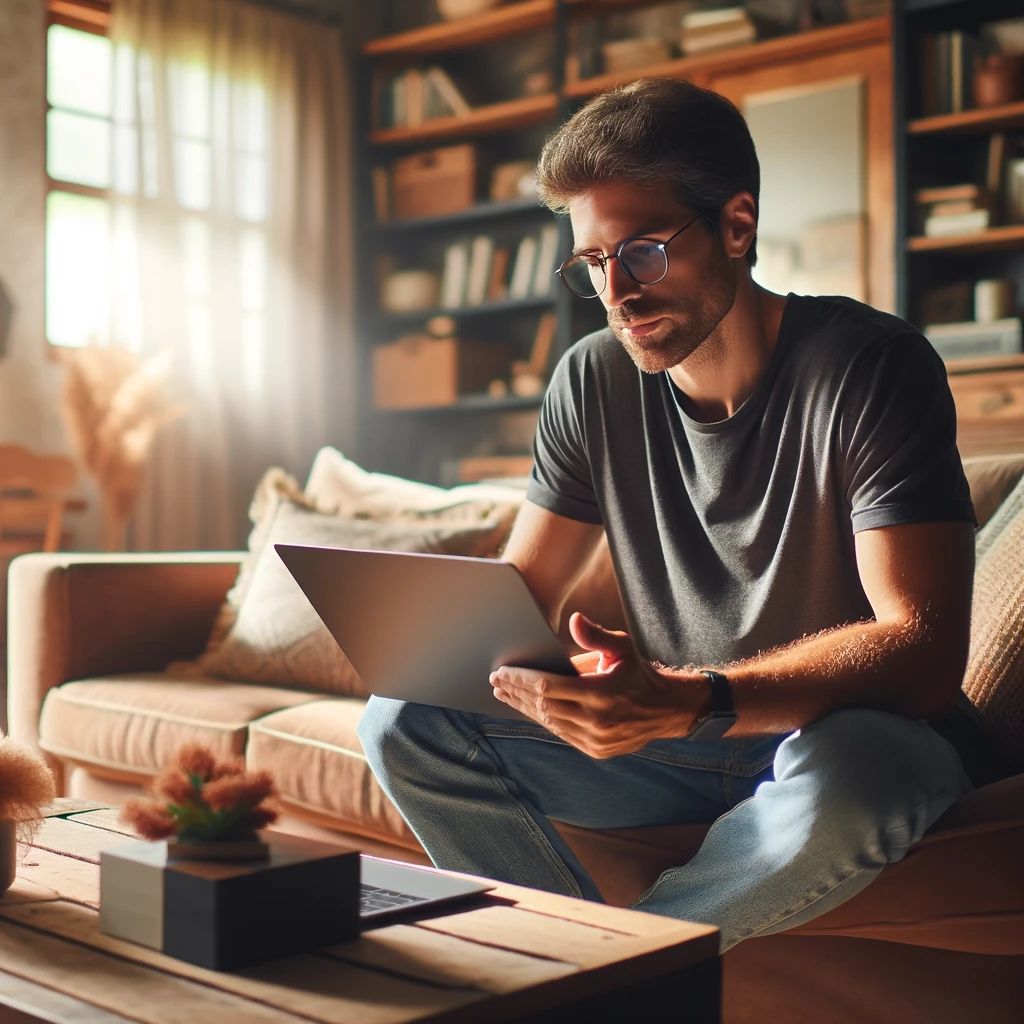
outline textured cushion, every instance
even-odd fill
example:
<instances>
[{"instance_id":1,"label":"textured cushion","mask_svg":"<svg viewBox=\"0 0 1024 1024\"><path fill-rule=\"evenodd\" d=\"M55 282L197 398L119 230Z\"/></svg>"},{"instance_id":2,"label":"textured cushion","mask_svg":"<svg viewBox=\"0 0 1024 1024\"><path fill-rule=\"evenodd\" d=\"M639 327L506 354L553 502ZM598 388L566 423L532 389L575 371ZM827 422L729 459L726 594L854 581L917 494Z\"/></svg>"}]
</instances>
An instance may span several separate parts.
<instances>
[{"instance_id":1,"label":"textured cushion","mask_svg":"<svg viewBox=\"0 0 1024 1024\"><path fill-rule=\"evenodd\" d=\"M392 516L343 518L318 512L279 493L269 500L264 519L257 528L260 546L253 568L244 570L246 578L242 603L229 630L211 651L199 658L199 669L209 675L365 697L366 692L350 662L346 659L284 565L273 545L280 542L302 543L326 546L484 556L493 554L508 532L508 517L490 505L469 503L447 510L443 516L426 515L400 519Z\"/></svg>"},{"instance_id":2,"label":"textured cushion","mask_svg":"<svg viewBox=\"0 0 1024 1024\"><path fill-rule=\"evenodd\" d=\"M158 674L135 674L71 682L49 691L40 716L40 746L53 755L131 777L149 777L162 769L181 745L188 741L200 741L222 755L240 755L245 751L248 725L268 713L315 699L315 695L288 690L208 679L184 679Z\"/></svg>"},{"instance_id":3,"label":"textured cushion","mask_svg":"<svg viewBox=\"0 0 1024 1024\"><path fill-rule=\"evenodd\" d=\"M355 699L330 699L294 707L270 715L251 726L247 758L250 768L270 770L278 786L281 802L285 810L311 811L334 818L344 830L418 850L418 843L394 806L380 788L364 757L356 729L364 708L363 701Z\"/></svg>"},{"instance_id":4,"label":"textured cushion","mask_svg":"<svg viewBox=\"0 0 1024 1024\"><path fill-rule=\"evenodd\" d=\"M997 755L1007 772L1024 770L1024 483L1022 479L983 530L978 541L979 558L975 574L970 649L964 689L979 710Z\"/></svg>"},{"instance_id":5,"label":"textured cushion","mask_svg":"<svg viewBox=\"0 0 1024 1024\"><path fill-rule=\"evenodd\" d=\"M439 515L468 504L492 506L505 513L510 523L525 495L521 486L494 484L472 484L446 489L385 474L366 471L334 448L324 447L315 457L303 495L319 508L343 516L366 515Z\"/></svg>"}]
</instances>

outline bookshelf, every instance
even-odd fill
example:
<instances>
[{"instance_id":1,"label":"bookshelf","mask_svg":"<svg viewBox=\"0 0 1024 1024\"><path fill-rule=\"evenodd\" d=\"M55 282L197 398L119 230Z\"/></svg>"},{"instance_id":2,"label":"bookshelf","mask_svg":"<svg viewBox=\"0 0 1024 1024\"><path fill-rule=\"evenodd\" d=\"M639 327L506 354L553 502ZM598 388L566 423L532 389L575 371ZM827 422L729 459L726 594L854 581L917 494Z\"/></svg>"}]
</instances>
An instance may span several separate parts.
<instances>
[{"instance_id":1,"label":"bookshelf","mask_svg":"<svg viewBox=\"0 0 1024 1024\"><path fill-rule=\"evenodd\" d=\"M1024 209L1012 197L1009 180L1014 173L1024 174L1024 95L1010 95L989 106L978 105L974 74L985 52L997 50L1003 38L998 23L1024 14L1017 0L895 0L893 14L896 128L894 146L896 169L897 308L899 313L930 333L929 324L964 323L954 357L935 340L945 354L958 414L959 445L964 455L1024 449L1024 353L1010 351L1012 339L1001 354L984 349L983 331L991 338L1000 327L979 327L976 314L987 321L991 312L974 293L978 281L1007 281L1016 294L998 303L997 324L1014 324L1024 309Z\"/></svg>"},{"instance_id":2,"label":"bookshelf","mask_svg":"<svg viewBox=\"0 0 1024 1024\"><path fill-rule=\"evenodd\" d=\"M571 59L579 27L659 7L658 0L509 0L488 12L456 21L409 25L402 16L422 19L429 5L402 1L378 5L360 50L358 147L360 166L357 229L362 257L357 272L361 337L362 460L372 468L441 483L456 482L444 470L464 457L511 457L528 453L541 397L515 393L515 367L527 366L540 348L548 353L540 376L545 380L558 357L580 336L605 325L601 303L575 300L553 278L555 266L572 245L567 222L556 220L529 195L491 194L487 177L498 167L534 162L545 137L593 94L640 77L679 77L723 92L740 105L748 83L798 89L819 77L860 75L865 67L876 77L870 94L871 122L884 126L885 152L868 147L872 187L872 274L885 275L891 234L891 197L879 183L889 168L888 78L889 18L872 18L784 34L623 71L580 78ZM449 338L503 346L509 353L507 388L459 395L450 402L401 408L374 407L374 363L383 350L401 341L423 344L443 320ZM426 206L395 216L396 167L404 158L470 146L478 159L471 203L435 205L456 186L452 178L428 188ZM486 237L488 252L507 251L507 277L490 279L482 301L445 302L449 249L472 246ZM438 274L438 300L421 309L393 312L382 309L382 275L426 270ZM512 293L516 258L524 238L541 238L547 225L556 226L558 246L544 254L526 292ZM556 327L550 344L539 342L551 317Z\"/></svg>"}]
</instances>

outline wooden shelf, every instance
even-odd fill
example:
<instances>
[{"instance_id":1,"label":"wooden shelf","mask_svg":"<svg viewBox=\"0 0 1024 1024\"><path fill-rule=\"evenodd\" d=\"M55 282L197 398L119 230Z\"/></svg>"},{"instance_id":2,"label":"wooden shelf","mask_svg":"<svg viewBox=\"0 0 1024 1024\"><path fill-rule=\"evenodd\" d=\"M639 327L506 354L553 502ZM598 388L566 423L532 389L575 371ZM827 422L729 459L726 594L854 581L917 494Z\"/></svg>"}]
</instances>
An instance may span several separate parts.
<instances>
[{"instance_id":1,"label":"wooden shelf","mask_svg":"<svg viewBox=\"0 0 1024 1024\"><path fill-rule=\"evenodd\" d=\"M924 252L956 254L978 252L995 252L1019 249L1024 249L1024 223L1007 226L992 228L985 231L955 236L932 237L926 236L919 236L908 239L907 248L908 252Z\"/></svg>"},{"instance_id":2,"label":"wooden shelf","mask_svg":"<svg viewBox=\"0 0 1024 1024\"><path fill-rule=\"evenodd\" d=\"M504 5L492 11L450 22L441 22L413 30L372 40L363 46L365 56L416 56L473 47L501 39L513 34L526 32L554 24L555 0L522 0L517 3Z\"/></svg>"},{"instance_id":3,"label":"wooden shelf","mask_svg":"<svg viewBox=\"0 0 1024 1024\"><path fill-rule=\"evenodd\" d=\"M636 69L601 75L565 84L565 95L573 97L586 97L638 79L655 77L686 78L700 72L707 74L741 70L748 71L760 65L804 57L810 54L821 55L856 45L888 40L890 32L890 23L887 17L857 21L837 26L806 31L738 47L680 58Z\"/></svg>"},{"instance_id":4,"label":"wooden shelf","mask_svg":"<svg viewBox=\"0 0 1024 1024\"><path fill-rule=\"evenodd\" d=\"M376 408L375 412L380 415L439 415L486 412L491 413L501 413L539 408L542 400L542 395L525 397L513 396L497 399L484 394L465 396L454 403L438 406L425 406L405 408L386 409Z\"/></svg>"},{"instance_id":5,"label":"wooden shelf","mask_svg":"<svg viewBox=\"0 0 1024 1024\"><path fill-rule=\"evenodd\" d=\"M1014 103L988 108L981 108L957 113L920 118L910 121L907 126L907 134L918 135L942 133L947 134L978 134L1009 127L1024 127L1024 100Z\"/></svg>"},{"instance_id":6,"label":"wooden shelf","mask_svg":"<svg viewBox=\"0 0 1024 1024\"><path fill-rule=\"evenodd\" d=\"M449 117L432 119L418 126L381 129L371 132L369 140L374 145L398 145L446 139L464 138L517 128L540 122L553 116L557 112L558 101L554 93L537 97L529 97L481 107L462 117Z\"/></svg>"},{"instance_id":7,"label":"wooden shelf","mask_svg":"<svg viewBox=\"0 0 1024 1024\"><path fill-rule=\"evenodd\" d=\"M996 371L1010 369L1024 369L1024 354L1019 355L1003 355L974 358L961 358L946 361L947 370L950 374L957 375Z\"/></svg>"},{"instance_id":8,"label":"wooden shelf","mask_svg":"<svg viewBox=\"0 0 1024 1024\"><path fill-rule=\"evenodd\" d=\"M554 295L545 297L532 297L521 299L509 299L456 307L436 308L405 312L389 312L381 310L379 314L379 320L389 322L405 322L424 321L441 316L456 318L477 317L551 308L554 304Z\"/></svg>"},{"instance_id":9,"label":"wooden shelf","mask_svg":"<svg viewBox=\"0 0 1024 1024\"><path fill-rule=\"evenodd\" d=\"M398 235L403 233L473 224L477 222L531 213L548 213L537 198L509 201L480 203L466 209L443 215L395 220L377 224L377 230L389 234Z\"/></svg>"}]
</instances>

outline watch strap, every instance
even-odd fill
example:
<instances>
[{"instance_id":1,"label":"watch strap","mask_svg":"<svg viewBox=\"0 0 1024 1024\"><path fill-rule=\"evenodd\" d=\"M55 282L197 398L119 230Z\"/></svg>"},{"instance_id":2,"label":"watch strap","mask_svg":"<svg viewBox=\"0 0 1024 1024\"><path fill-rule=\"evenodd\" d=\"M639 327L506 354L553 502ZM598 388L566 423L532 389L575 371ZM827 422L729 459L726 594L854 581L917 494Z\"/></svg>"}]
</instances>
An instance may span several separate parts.
<instances>
[{"instance_id":1,"label":"watch strap","mask_svg":"<svg viewBox=\"0 0 1024 1024\"><path fill-rule=\"evenodd\" d=\"M733 703L731 688L727 677L721 673L708 669L700 670L708 681L711 694L710 710L696 722L685 738L705 741L718 740L724 738L737 718Z\"/></svg>"}]
</instances>

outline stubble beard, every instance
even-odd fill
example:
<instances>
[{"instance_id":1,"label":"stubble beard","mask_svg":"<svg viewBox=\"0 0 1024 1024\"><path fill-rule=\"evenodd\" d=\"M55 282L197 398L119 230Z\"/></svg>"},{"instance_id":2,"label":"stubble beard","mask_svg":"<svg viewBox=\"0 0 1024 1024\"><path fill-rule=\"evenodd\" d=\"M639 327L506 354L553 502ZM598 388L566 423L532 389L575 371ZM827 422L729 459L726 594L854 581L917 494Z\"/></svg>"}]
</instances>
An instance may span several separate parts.
<instances>
[{"instance_id":1,"label":"stubble beard","mask_svg":"<svg viewBox=\"0 0 1024 1024\"><path fill-rule=\"evenodd\" d=\"M736 298L737 280L734 269L723 251L724 266L714 267L703 281L695 282L694 291L697 297L690 303L659 309L646 307L641 303L627 303L608 313L608 326L641 372L652 374L660 373L678 365L691 356L712 334L731 309ZM650 320L659 316L669 317L669 327L660 326L654 338L634 338L626 329L630 322Z\"/></svg>"}]
</instances>

